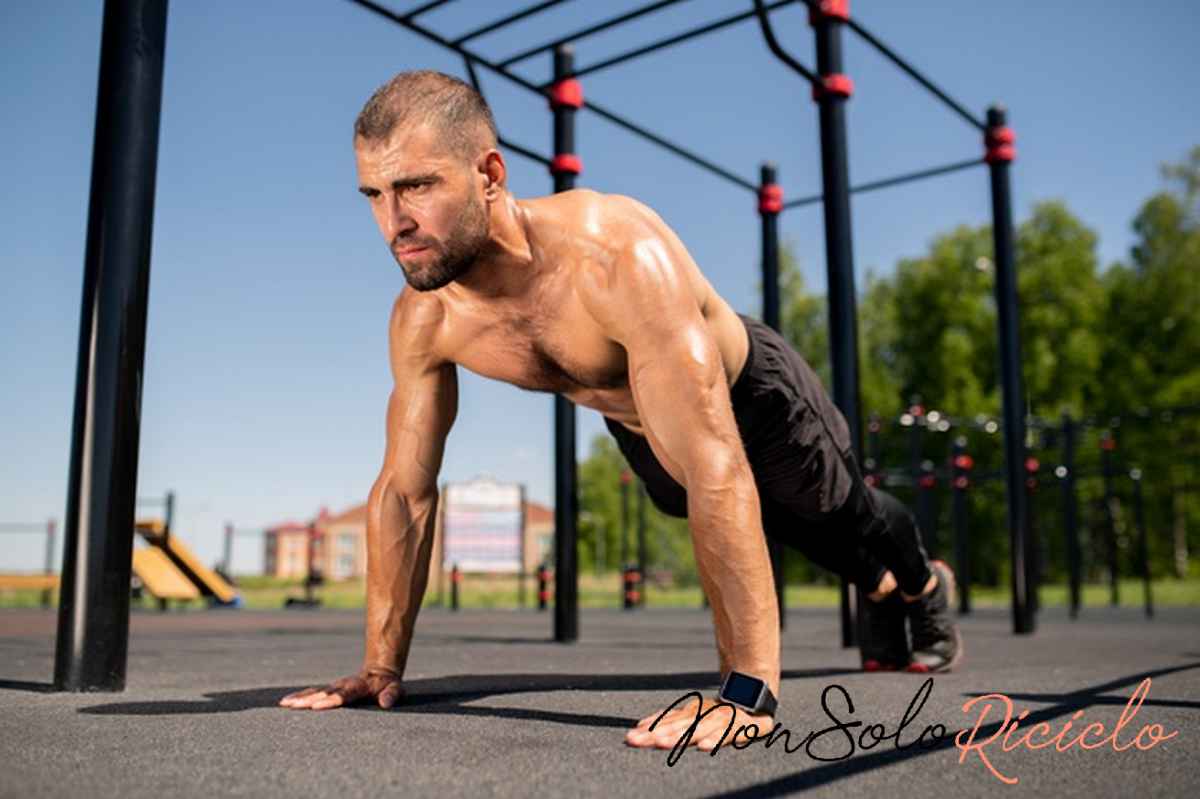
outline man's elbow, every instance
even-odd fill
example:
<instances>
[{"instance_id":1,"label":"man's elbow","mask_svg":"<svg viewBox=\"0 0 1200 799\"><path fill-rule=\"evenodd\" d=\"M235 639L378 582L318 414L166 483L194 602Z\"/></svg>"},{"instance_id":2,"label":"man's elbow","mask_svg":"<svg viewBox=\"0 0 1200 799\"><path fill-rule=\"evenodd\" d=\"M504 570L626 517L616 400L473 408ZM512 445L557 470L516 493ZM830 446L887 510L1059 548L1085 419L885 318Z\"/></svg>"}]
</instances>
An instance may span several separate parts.
<instances>
[{"instance_id":1,"label":"man's elbow","mask_svg":"<svg viewBox=\"0 0 1200 799\"><path fill-rule=\"evenodd\" d=\"M370 490L367 503L368 513L377 512L389 499L408 507L430 504L434 503L438 496L437 485L407 484L393 472L384 471L377 479Z\"/></svg>"},{"instance_id":2,"label":"man's elbow","mask_svg":"<svg viewBox=\"0 0 1200 799\"><path fill-rule=\"evenodd\" d=\"M721 497L731 494L743 494L754 486L753 474L746 458L740 447L732 447L725 445L709 447L689 462L687 486L689 496L704 497Z\"/></svg>"}]
</instances>

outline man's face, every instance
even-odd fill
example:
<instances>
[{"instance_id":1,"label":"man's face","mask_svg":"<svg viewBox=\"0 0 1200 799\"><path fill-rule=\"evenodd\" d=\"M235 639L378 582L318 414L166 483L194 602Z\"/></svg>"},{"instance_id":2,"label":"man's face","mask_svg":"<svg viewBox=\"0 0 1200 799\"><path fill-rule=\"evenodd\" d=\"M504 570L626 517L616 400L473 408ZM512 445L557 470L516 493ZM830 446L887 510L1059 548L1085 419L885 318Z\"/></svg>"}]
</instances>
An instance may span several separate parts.
<instances>
[{"instance_id":1,"label":"man's face","mask_svg":"<svg viewBox=\"0 0 1200 799\"><path fill-rule=\"evenodd\" d=\"M487 244L489 231L488 215L475 182L473 165L444 146L431 126L419 125L395 132L385 141L356 141L355 148L360 190L369 199L374 217L409 285L419 291L431 291L442 287L469 271Z\"/></svg>"}]
</instances>

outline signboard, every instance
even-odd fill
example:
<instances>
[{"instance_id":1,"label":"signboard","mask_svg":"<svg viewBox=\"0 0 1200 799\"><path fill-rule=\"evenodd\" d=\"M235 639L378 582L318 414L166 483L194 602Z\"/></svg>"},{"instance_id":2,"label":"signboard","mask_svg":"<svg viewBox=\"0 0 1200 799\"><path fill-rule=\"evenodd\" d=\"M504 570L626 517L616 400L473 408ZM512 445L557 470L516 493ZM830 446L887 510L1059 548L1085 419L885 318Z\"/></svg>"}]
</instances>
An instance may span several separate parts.
<instances>
[{"instance_id":1,"label":"signboard","mask_svg":"<svg viewBox=\"0 0 1200 799\"><path fill-rule=\"evenodd\" d=\"M484 476L468 482L447 485L444 492L443 541L443 568L449 571L456 563L462 572L516 573L521 571L523 530L523 486L513 483L500 483Z\"/></svg>"}]
</instances>

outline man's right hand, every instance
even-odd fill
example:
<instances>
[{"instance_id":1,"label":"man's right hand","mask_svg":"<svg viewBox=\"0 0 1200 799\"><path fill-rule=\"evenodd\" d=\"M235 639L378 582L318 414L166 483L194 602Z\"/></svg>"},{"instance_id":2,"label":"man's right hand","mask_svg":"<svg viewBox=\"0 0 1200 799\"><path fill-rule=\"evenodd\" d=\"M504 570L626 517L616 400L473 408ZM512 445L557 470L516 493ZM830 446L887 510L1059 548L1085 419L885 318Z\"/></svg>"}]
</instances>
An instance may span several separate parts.
<instances>
[{"instance_id":1,"label":"man's right hand","mask_svg":"<svg viewBox=\"0 0 1200 799\"><path fill-rule=\"evenodd\" d=\"M312 687L291 693L281 699L278 706L296 709L324 710L374 700L381 708L388 709L405 698L406 692L402 686L400 677L393 673L364 670L357 674L341 678L322 688Z\"/></svg>"}]
</instances>

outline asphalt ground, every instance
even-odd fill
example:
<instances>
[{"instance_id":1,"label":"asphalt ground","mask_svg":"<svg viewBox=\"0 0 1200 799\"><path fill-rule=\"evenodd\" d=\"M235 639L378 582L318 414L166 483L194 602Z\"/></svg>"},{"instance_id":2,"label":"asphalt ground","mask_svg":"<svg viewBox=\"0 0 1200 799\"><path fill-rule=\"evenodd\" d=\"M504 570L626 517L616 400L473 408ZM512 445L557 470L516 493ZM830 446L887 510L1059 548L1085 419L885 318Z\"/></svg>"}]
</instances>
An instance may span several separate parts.
<instances>
[{"instance_id":1,"label":"asphalt ground","mask_svg":"<svg viewBox=\"0 0 1200 799\"><path fill-rule=\"evenodd\" d=\"M856 650L842 649L834 611L791 608L783 638L783 680L777 721L789 733L739 749L723 745L714 756L690 747L669 764L670 750L637 750L622 743L627 728L693 690L716 693L717 662L710 616L706 610L583 610L577 643L552 642L552 614L533 611L450 611L429 607L420 616L406 680L408 700L390 711L367 707L316 712L278 708L281 695L353 672L362 658L362 611L136 611L132 617L126 690L118 693L52 693L55 612L36 610L0 610L0 797L256 797L447 796L561 797L688 796L913 796L1196 797L1200 789L1200 609L1164 608L1150 621L1133 609L1089 608L1074 622L1061 609L1042 610L1034 636L1013 636L1008 612L983 610L961 619L967 659L956 673L934 676L861 673ZM1134 693L1147 677L1151 682L1131 720L1102 746L1003 750L998 730L1004 703L995 697L970 750L956 748L953 733L978 723L983 702L964 712L964 702L988 694L1004 694L1018 713L1030 711L1010 741L1038 722L1047 722L1052 737L1071 721L1064 745L1091 723L1104 724L1087 741L1109 737ZM1144 749L1129 744L1148 723L1176 736ZM880 743L860 734L873 723Z\"/></svg>"}]
</instances>

